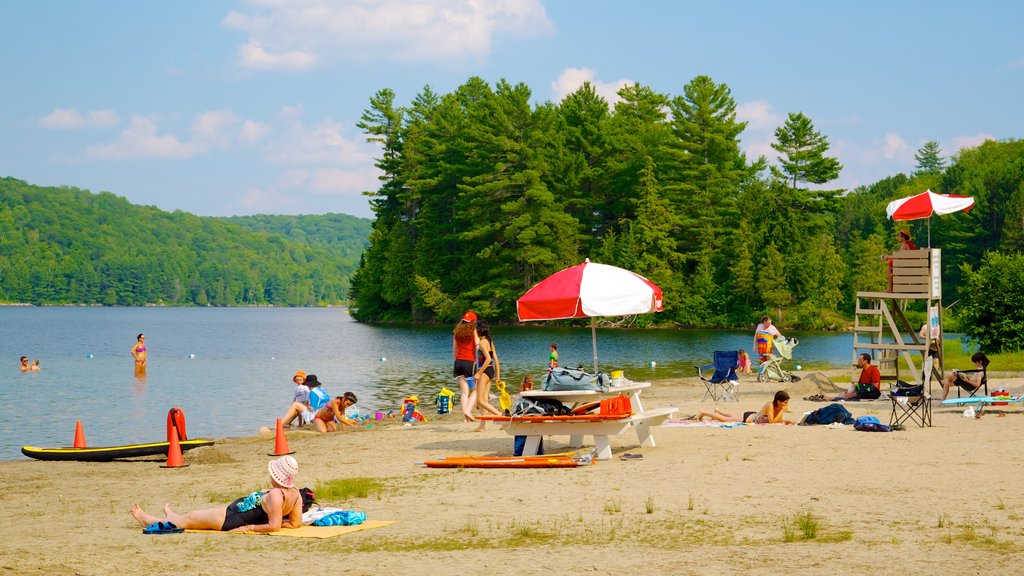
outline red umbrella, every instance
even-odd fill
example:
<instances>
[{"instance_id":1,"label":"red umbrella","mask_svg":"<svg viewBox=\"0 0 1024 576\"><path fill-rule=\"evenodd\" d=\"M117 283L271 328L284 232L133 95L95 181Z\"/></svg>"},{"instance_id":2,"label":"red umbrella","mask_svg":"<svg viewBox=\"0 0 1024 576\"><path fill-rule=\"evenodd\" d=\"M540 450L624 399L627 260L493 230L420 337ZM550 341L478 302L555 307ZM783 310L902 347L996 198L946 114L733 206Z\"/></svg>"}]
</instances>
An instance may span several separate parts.
<instances>
[{"instance_id":1,"label":"red umbrella","mask_svg":"<svg viewBox=\"0 0 1024 576\"><path fill-rule=\"evenodd\" d=\"M887 216L893 220L904 221L922 219L928 219L928 244L930 248L930 218L932 214L943 215L959 211L968 211L972 209L975 203L972 197L959 195L937 194L927 190L922 193L890 202L886 209Z\"/></svg>"},{"instance_id":2,"label":"red umbrella","mask_svg":"<svg viewBox=\"0 0 1024 576\"><path fill-rule=\"evenodd\" d=\"M557 272L538 283L517 300L517 310L520 321L539 320L548 320L591 317L591 321L594 356L594 370L597 372L596 330L593 318L597 316L620 316L661 311L663 305L661 289L647 278L618 267L594 263L587 260L583 263Z\"/></svg>"}]
</instances>

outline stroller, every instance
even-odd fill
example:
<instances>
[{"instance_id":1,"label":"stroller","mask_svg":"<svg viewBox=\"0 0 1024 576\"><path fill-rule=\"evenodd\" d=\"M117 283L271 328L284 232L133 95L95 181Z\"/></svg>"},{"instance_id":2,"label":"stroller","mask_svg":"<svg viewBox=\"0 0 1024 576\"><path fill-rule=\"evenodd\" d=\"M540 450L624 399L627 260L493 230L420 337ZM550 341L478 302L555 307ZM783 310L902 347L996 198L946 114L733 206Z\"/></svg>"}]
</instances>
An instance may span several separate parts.
<instances>
[{"instance_id":1,"label":"stroller","mask_svg":"<svg viewBox=\"0 0 1024 576\"><path fill-rule=\"evenodd\" d=\"M792 349L799 344L799 340L794 337L789 339L781 338L774 339L774 347L778 355L770 353L766 354L767 360L761 363L757 375L757 382L767 382L773 380L781 382L797 382L801 378L782 368L782 360L792 360Z\"/></svg>"}]
</instances>

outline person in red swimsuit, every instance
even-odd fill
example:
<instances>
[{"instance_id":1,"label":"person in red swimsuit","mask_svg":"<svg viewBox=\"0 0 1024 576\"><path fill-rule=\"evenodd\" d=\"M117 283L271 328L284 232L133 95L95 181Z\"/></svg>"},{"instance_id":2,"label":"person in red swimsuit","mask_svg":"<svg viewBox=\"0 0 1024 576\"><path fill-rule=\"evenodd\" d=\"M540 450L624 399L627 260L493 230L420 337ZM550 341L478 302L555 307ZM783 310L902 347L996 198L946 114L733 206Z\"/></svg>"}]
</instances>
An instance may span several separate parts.
<instances>
[{"instance_id":1,"label":"person in red swimsuit","mask_svg":"<svg viewBox=\"0 0 1024 576\"><path fill-rule=\"evenodd\" d=\"M347 392L342 396L336 397L319 409L314 420L315 425L319 433L325 433L329 431L337 431L338 427L335 421L341 424L341 431L344 431L345 426L355 428L354 424L345 417L345 410L349 407L355 405L357 401L356 395L351 392Z\"/></svg>"}]
</instances>

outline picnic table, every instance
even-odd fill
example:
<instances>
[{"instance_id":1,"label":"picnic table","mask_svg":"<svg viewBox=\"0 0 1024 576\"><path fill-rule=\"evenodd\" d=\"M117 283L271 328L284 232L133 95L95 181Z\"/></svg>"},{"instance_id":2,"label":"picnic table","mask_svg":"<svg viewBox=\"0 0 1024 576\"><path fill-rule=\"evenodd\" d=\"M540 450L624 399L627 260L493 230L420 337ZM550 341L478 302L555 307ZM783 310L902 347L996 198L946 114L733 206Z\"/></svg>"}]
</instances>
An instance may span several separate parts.
<instances>
[{"instance_id":1,"label":"picnic table","mask_svg":"<svg viewBox=\"0 0 1024 576\"><path fill-rule=\"evenodd\" d=\"M678 410L674 407L663 408L645 411L640 400L640 391L652 385L648 382L640 382L618 387L612 387L605 391L591 390L546 391L534 390L521 392L521 397L535 399L554 399L572 407L621 395L629 397L633 413L629 415L608 416L603 418L591 416L579 418L559 417L517 417L493 416L480 418L501 423L503 429L511 436L526 436L523 456L537 455L542 437L553 435L569 435L569 446L581 447L584 436L593 436L598 460L607 460L611 458L610 438L630 428L635 428L640 446L653 447L656 443L650 428L659 425Z\"/></svg>"}]
</instances>

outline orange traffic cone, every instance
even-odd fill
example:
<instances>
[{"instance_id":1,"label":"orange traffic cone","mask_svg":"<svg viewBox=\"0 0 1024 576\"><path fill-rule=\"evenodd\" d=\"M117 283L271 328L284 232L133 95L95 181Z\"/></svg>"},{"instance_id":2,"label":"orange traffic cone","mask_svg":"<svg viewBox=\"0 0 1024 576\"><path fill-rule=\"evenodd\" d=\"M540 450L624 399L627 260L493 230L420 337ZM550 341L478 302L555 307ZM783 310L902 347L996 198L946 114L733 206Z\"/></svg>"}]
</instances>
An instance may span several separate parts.
<instances>
[{"instance_id":1,"label":"orange traffic cone","mask_svg":"<svg viewBox=\"0 0 1024 576\"><path fill-rule=\"evenodd\" d=\"M283 426L282 420L279 417L276 422L276 430L275 447L273 453L267 453L271 456L280 456L294 453L294 451L290 451L288 445Z\"/></svg>"},{"instance_id":2,"label":"orange traffic cone","mask_svg":"<svg viewBox=\"0 0 1024 576\"><path fill-rule=\"evenodd\" d=\"M87 448L86 441L84 435L82 424L79 419L76 423L76 427L74 437L73 448Z\"/></svg>"},{"instance_id":3,"label":"orange traffic cone","mask_svg":"<svg viewBox=\"0 0 1024 576\"><path fill-rule=\"evenodd\" d=\"M183 458L179 440L177 430L173 430L173 432L170 436L168 451L167 464L161 467L168 468L185 467L189 465L183 462Z\"/></svg>"}]
</instances>

